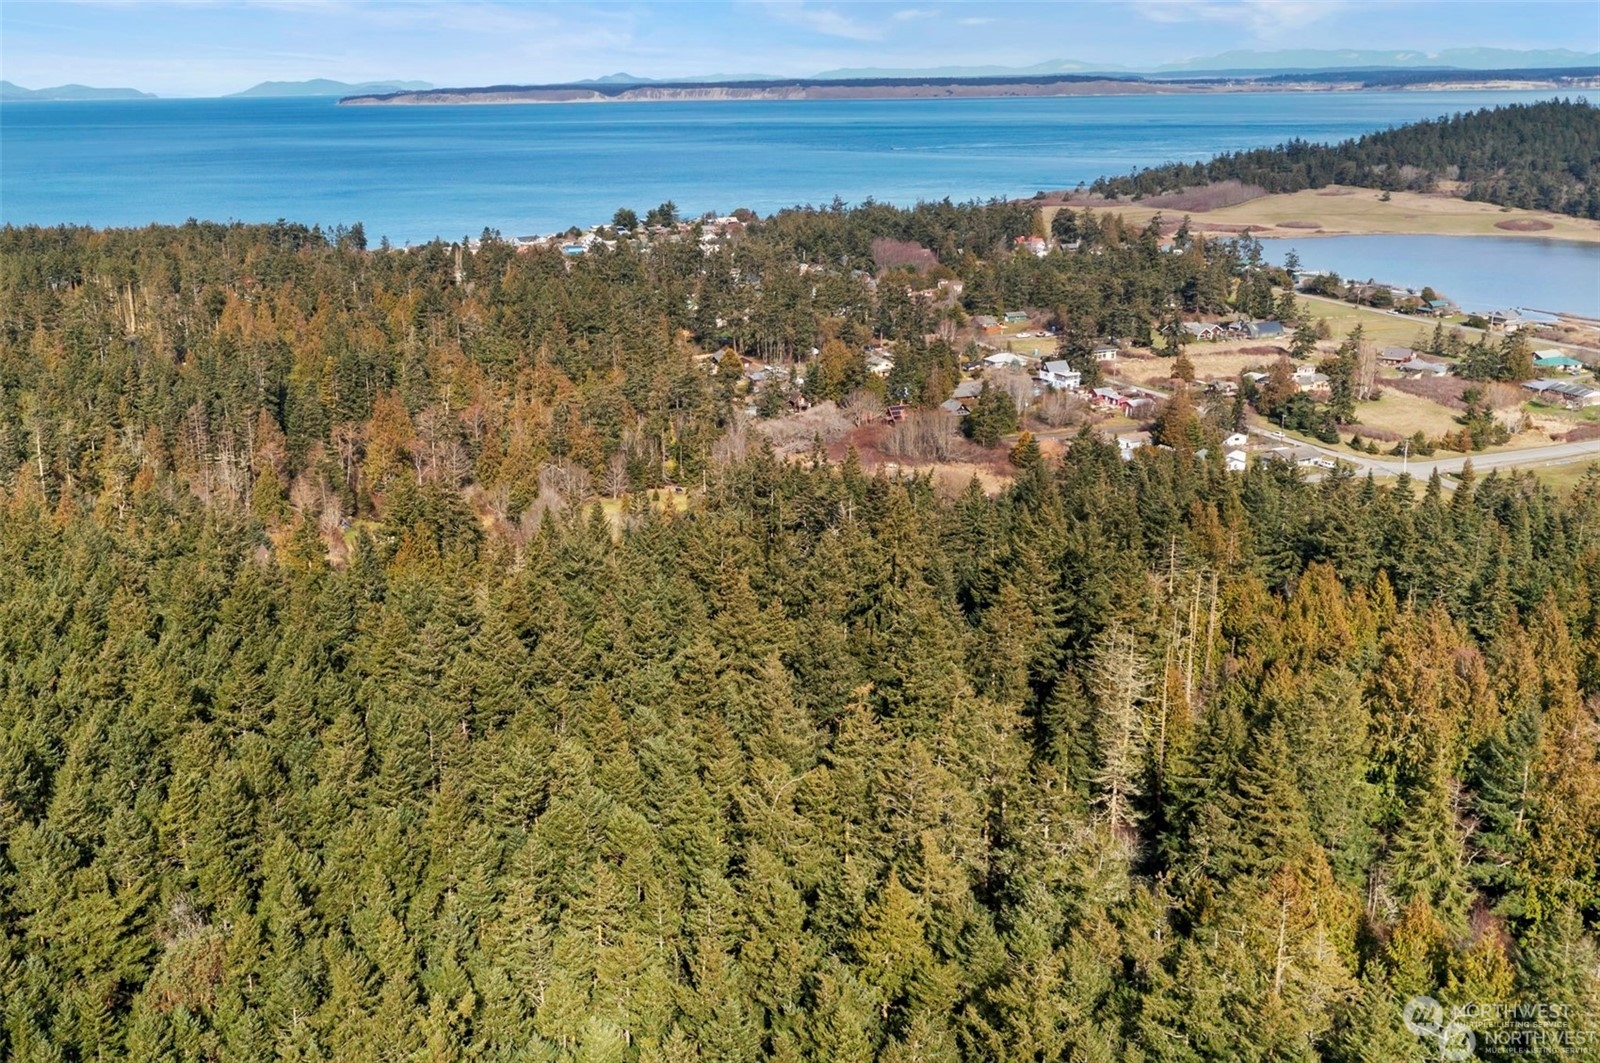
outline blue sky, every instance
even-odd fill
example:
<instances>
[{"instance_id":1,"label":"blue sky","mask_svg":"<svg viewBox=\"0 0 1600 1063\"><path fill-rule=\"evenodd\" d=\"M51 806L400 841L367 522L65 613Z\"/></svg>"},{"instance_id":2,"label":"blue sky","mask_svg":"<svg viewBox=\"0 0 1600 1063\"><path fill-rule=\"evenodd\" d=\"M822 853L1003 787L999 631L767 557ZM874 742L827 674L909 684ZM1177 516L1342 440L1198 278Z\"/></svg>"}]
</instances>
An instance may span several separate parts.
<instances>
[{"instance_id":1,"label":"blue sky","mask_svg":"<svg viewBox=\"0 0 1600 1063\"><path fill-rule=\"evenodd\" d=\"M260 81L327 77L341 80L418 79L445 86L565 81L622 71L649 77L750 73L804 75L839 67L1022 66L1061 58L1139 68L1238 49L1337 48L1438 50L1456 47L1600 49L1600 4L1593 2L1357 2L1353 0L1134 0L1122 3L815 2L811 0L740 0L718 3L553 3L325 0L5 0L0 5L0 77L31 88L70 82L134 87L164 95L212 95L240 90Z\"/></svg>"}]
</instances>

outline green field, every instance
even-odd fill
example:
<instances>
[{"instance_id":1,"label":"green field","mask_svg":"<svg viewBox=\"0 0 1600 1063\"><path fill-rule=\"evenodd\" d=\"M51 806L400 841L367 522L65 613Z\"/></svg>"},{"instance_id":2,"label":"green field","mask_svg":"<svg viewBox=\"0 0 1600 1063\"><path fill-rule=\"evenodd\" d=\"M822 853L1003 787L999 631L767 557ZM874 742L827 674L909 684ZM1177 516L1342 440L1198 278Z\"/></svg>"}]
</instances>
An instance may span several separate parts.
<instances>
[{"instance_id":1,"label":"green field","mask_svg":"<svg viewBox=\"0 0 1600 1063\"><path fill-rule=\"evenodd\" d=\"M1420 339L1425 340L1430 337L1437 323L1436 319L1423 317L1406 317L1317 296L1297 295L1298 303L1307 308L1314 318L1328 321L1333 339L1340 340L1359 324L1367 341L1381 346L1412 346ZM1446 331L1460 327L1458 318L1444 320ZM1478 329L1463 329L1470 336L1478 336Z\"/></svg>"}]
</instances>

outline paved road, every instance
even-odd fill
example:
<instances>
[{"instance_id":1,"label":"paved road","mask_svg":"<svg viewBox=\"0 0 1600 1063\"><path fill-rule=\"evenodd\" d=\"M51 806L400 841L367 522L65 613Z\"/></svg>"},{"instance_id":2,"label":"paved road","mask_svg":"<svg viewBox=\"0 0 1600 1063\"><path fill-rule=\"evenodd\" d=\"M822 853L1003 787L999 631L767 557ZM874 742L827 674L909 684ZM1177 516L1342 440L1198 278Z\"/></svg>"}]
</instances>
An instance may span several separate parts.
<instances>
[{"instance_id":1,"label":"paved road","mask_svg":"<svg viewBox=\"0 0 1600 1063\"><path fill-rule=\"evenodd\" d=\"M1405 472L1418 479L1428 479L1435 470L1446 476L1459 474L1466 462L1471 461L1475 472L1480 473L1499 468L1531 468L1560 465L1588 460L1600 460L1600 439L1574 443L1553 444L1548 446L1440 459L1414 458L1408 461L1398 458L1358 454L1346 447L1330 447L1289 437L1269 428L1250 426L1249 432L1278 445L1311 447L1333 458L1378 475L1397 476Z\"/></svg>"}]
</instances>

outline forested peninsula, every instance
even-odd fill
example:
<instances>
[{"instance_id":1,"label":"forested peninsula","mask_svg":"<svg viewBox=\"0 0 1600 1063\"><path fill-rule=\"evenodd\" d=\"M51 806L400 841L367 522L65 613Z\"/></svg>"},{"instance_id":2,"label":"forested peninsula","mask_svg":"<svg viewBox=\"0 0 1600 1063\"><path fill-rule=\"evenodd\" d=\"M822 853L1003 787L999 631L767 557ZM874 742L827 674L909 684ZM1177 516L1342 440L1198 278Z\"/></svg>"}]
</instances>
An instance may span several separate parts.
<instances>
[{"instance_id":1,"label":"forested peninsula","mask_svg":"<svg viewBox=\"0 0 1600 1063\"><path fill-rule=\"evenodd\" d=\"M1469 199L1525 209L1552 211L1589 219L1600 219L1600 109L1581 98L1483 109L1410 124L1330 145L1297 140L1274 147L1222 154L1206 162L1168 164L1094 182L1088 192L1108 198L1147 197L1232 181L1272 194L1341 185L1397 191L1449 191Z\"/></svg>"},{"instance_id":2,"label":"forested peninsula","mask_svg":"<svg viewBox=\"0 0 1600 1063\"><path fill-rule=\"evenodd\" d=\"M1179 336L1181 315L1295 319L1249 237L1165 245L1159 228L1073 211L1069 246L1037 256L1031 207L1001 202L811 207L703 224L626 210L581 254L482 236L410 249L370 246L362 229L203 223L129 230L0 228L0 1059L61 1060L1401 1060L1439 1057L1425 998L1471 1012L1480 1055L1520 1030L1578 1037L1600 1018L1600 473L1559 495L1521 472L1385 483L1268 458L1232 472L1220 446L1249 397L1163 403L1153 444L1130 454L1088 429L1051 455L1026 435L996 445L1011 398L986 386L972 409L991 437L957 441L941 408L978 348L961 340L979 317L1046 307L1062 357L1089 374L1106 337ZM768 428L835 404L893 427L904 446L974 447L1013 470L1004 483L953 490L819 439L782 449ZM865 353L888 343L895 356L881 376Z\"/></svg>"}]
</instances>

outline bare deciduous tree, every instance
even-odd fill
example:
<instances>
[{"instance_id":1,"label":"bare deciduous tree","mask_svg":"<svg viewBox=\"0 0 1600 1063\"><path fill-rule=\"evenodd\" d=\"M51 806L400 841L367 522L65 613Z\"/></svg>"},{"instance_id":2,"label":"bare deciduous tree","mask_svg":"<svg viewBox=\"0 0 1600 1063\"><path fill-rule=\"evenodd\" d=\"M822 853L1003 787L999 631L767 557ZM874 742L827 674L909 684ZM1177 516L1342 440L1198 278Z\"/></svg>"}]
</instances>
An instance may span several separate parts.
<instances>
[{"instance_id":1,"label":"bare deciduous tree","mask_svg":"<svg viewBox=\"0 0 1600 1063\"><path fill-rule=\"evenodd\" d=\"M866 389L857 389L844 396L840 404L841 408L850 413L856 425L860 425L874 422L882 418L885 408L882 398L876 393Z\"/></svg>"},{"instance_id":2,"label":"bare deciduous tree","mask_svg":"<svg viewBox=\"0 0 1600 1063\"><path fill-rule=\"evenodd\" d=\"M621 451L612 455L608 462L603 482L604 489L608 496L614 499L619 498L629 490L630 484L627 455Z\"/></svg>"},{"instance_id":3,"label":"bare deciduous tree","mask_svg":"<svg viewBox=\"0 0 1600 1063\"><path fill-rule=\"evenodd\" d=\"M914 462L946 461L952 457L957 435L958 418L953 414L942 411L921 411L910 414L893 426L884 444L885 451L894 456Z\"/></svg>"}]
</instances>

